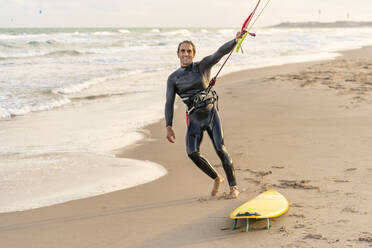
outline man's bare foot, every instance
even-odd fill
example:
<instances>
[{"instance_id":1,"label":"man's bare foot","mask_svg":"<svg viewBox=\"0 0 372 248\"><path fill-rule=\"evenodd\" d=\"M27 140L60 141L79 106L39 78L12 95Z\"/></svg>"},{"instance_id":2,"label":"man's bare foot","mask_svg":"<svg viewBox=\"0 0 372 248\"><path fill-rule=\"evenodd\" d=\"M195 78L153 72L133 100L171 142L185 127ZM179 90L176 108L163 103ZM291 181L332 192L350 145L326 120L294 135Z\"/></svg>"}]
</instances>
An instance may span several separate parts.
<instances>
[{"instance_id":1,"label":"man's bare foot","mask_svg":"<svg viewBox=\"0 0 372 248\"><path fill-rule=\"evenodd\" d=\"M220 186L224 181L223 178L222 178L218 176L218 178L217 176L214 180L214 184L211 194L211 196L216 196L219 190Z\"/></svg>"},{"instance_id":2,"label":"man's bare foot","mask_svg":"<svg viewBox=\"0 0 372 248\"><path fill-rule=\"evenodd\" d=\"M229 194L227 194L225 195L225 199L234 199L238 197L240 193L238 190L238 187L236 186L232 186L231 188L230 186L230 190Z\"/></svg>"}]
</instances>

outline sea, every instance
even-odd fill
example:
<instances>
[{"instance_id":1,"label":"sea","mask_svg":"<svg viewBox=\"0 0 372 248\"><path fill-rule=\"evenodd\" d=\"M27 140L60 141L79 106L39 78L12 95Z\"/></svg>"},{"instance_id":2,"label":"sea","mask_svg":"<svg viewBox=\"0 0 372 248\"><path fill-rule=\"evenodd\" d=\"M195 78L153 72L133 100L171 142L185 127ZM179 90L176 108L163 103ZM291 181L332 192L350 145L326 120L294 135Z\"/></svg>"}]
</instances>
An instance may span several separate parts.
<instances>
[{"instance_id":1,"label":"sea","mask_svg":"<svg viewBox=\"0 0 372 248\"><path fill-rule=\"evenodd\" d=\"M163 119L166 82L168 75L180 66L176 53L178 42L191 39L196 46L196 61L214 52L224 43L234 38L238 28L154 28L0 28L0 212L20 211L101 194L131 187L152 181L165 175L166 171L162 166L153 162L117 158L112 151L132 144L148 136L143 130L144 126ZM372 44L372 26L359 23L348 26L346 22L337 25L297 23L293 25L281 25L257 28L251 31L256 33L256 37L247 37L242 46L244 52L234 53L222 71L222 75L236 71L290 63L333 59L340 55L338 51L358 48ZM221 62L214 67L215 72L219 67Z\"/></svg>"}]
</instances>

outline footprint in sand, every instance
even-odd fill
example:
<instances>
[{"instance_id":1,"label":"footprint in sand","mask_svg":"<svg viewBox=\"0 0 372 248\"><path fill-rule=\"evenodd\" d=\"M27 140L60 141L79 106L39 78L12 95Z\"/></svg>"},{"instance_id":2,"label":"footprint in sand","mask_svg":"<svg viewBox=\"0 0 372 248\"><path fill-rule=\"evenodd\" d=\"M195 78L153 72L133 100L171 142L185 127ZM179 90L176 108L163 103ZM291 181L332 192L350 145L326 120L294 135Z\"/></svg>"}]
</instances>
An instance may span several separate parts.
<instances>
[{"instance_id":1,"label":"footprint in sand","mask_svg":"<svg viewBox=\"0 0 372 248\"><path fill-rule=\"evenodd\" d=\"M342 208L342 212L353 213L358 213L358 211L357 211L352 207L347 207L343 209Z\"/></svg>"},{"instance_id":2,"label":"footprint in sand","mask_svg":"<svg viewBox=\"0 0 372 248\"><path fill-rule=\"evenodd\" d=\"M279 185L275 185L274 183L274 186L281 188L287 188L300 189L304 189L308 190L315 189L319 191L321 189L317 186L309 185L310 180L279 180L280 184Z\"/></svg>"},{"instance_id":3,"label":"footprint in sand","mask_svg":"<svg viewBox=\"0 0 372 248\"><path fill-rule=\"evenodd\" d=\"M323 240L327 240L327 238L326 238L321 234L308 234L302 239L312 239Z\"/></svg>"},{"instance_id":4,"label":"footprint in sand","mask_svg":"<svg viewBox=\"0 0 372 248\"><path fill-rule=\"evenodd\" d=\"M307 227L303 224L298 224L293 227L296 229L301 229Z\"/></svg>"},{"instance_id":5,"label":"footprint in sand","mask_svg":"<svg viewBox=\"0 0 372 248\"><path fill-rule=\"evenodd\" d=\"M350 222L350 220L342 219L340 220L338 220L337 223L345 223L345 224Z\"/></svg>"},{"instance_id":6,"label":"footprint in sand","mask_svg":"<svg viewBox=\"0 0 372 248\"><path fill-rule=\"evenodd\" d=\"M258 185L262 183L262 180L254 178L245 178L243 179L251 183Z\"/></svg>"},{"instance_id":7,"label":"footprint in sand","mask_svg":"<svg viewBox=\"0 0 372 248\"><path fill-rule=\"evenodd\" d=\"M350 180L344 179L337 179L333 180L334 182L339 183L346 183L350 182Z\"/></svg>"},{"instance_id":8,"label":"footprint in sand","mask_svg":"<svg viewBox=\"0 0 372 248\"><path fill-rule=\"evenodd\" d=\"M300 218L304 218L306 217L302 214L291 214L288 216L293 217Z\"/></svg>"},{"instance_id":9,"label":"footprint in sand","mask_svg":"<svg viewBox=\"0 0 372 248\"><path fill-rule=\"evenodd\" d=\"M244 152L237 152L233 154L236 156L243 156L244 154Z\"/></svg>"}]
</instances>

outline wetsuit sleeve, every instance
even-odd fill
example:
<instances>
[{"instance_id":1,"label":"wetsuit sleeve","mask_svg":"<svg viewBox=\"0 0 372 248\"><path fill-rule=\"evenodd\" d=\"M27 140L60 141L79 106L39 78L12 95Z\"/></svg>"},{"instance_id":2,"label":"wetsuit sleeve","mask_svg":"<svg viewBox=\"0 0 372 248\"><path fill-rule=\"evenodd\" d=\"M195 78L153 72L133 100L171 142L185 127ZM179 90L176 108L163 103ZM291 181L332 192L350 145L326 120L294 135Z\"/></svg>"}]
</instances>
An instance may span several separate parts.
<instances>
[{"instance_id":1,"label":"wetsuit sleeve","mask_svg":"<svg viewBox=\"0 0 372 248\"><path fill-rule=\"evenodd\" d=\"M175 88L174 83L171 76L170 76L167 81L166 96L165 110L165 114L166 126L172 126L173 116L174 110L175 92Z\"/></svg>"},{"instance_id":2,"label":"wetsuit sleeve","mask_svg":"<svg viewBox=\"0 0 372 248\"><path fill-rule=\"evenodd\" d=\"M234 48L236 43L235 39L228 42L223 45L213 54L204 58L200 61L199 70L203 73L204 71L209 69L214 65L219 62L219 61L222 57L230 52Z\"/></svg>"}]
</instances>

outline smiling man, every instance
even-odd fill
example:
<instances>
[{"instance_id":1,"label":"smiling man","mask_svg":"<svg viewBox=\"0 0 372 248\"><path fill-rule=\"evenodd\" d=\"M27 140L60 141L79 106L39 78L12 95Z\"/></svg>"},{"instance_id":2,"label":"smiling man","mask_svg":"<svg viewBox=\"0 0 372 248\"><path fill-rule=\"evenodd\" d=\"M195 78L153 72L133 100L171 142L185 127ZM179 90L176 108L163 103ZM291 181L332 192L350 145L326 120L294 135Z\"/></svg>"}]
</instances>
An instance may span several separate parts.
<instances>
[{"instance_id":1,"label":"smiling man","mask_svg":"<svg viewBox=\"0 0 372 248\"><path fill-rule=\"evenodd\" d=\"M194 44L190 41L182 41L178 46L177 54L180 61L181 67L170 75L167 82L165 112L165 116L168 142L175 143L175 135L172 126L174 108L175 94L179 95L182 100L186 105L188 122L186 137L186 147L189 158L205 173L214 180L211 196L216 196L223 179L212 166L200 153L200 146L203 136L205 130L211 139L217 154L221 160L230 188L230 192L224 197L229 198L234 198L238 197L239 193L235 178L232 160L225 147L221 122L216 105L217 101L217 95L215 91L206 92L210 79L211 69L222 57L230 52L235 46L242 33L238 32L234 40L229 41L222 46L213 54L204 58L199 62L193 62L196 52Z\"/></svg>"}]
</instances>

